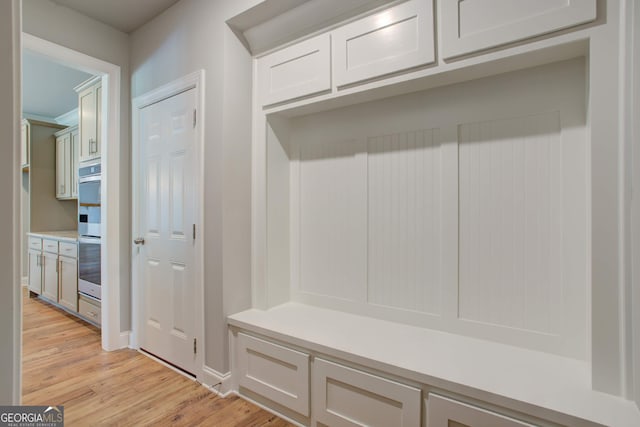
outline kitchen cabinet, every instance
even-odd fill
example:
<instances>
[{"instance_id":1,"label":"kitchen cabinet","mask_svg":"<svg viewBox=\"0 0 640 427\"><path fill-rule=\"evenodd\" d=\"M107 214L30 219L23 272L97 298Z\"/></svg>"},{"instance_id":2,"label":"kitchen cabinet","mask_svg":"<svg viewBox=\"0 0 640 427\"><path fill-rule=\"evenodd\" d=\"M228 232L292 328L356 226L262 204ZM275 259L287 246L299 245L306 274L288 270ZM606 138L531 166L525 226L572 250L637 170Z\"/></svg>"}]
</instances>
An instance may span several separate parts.
<instances>
[{"instance_id":1,"label":"kitchen cabinet","mask_svg":"<svg viewBox=\"0 0 640 427\"><path fill-rule=\"evenodd\" d=\"M82 317L99 326L101 323L101 306L100 301L82 294L79 294L78 311L79 315Z\"/></svg>"},{"instance_id":2,"label":"kitchen cabinet","mask_svg":"<svg viewBox=\"0 0 640 427\"><path fill-rule=\"evenodd\" d=\"M78 312L78 289L77 242L63 236L69 234L73 236L74 232L53 232L49 233L32 233L29 237L29 290L44 297L50 301L73 312Z\"/></svg>"},{"instance_id":3,"label":"kitchen cabinet","mask_svg":"<svg viewBox=\"0 0 640 427\"><path fill-rule=\"evenodd\" d=\"M23 170L29 166L29 155L30 125L28 121L23 119L21 127L21 166Z\"/></svg>"},{"instance_id":4,"label":"kitchen cabinet","mask_svg":"<svg viewBox=\"0 0 640 427\"><path fill-rule=\"evenodd\" d=\"M79 162L83 162L100 158L101 154L102 110L102 94L101 77L97 76L85 82L75 88L79 98Z\"/></svg>"},{"instance_id":5,"label":"kitchen cabinet","mask_svg":"<svg viewBox=\"0 0 640 427\"><path fill-rule=\"evenodd\" d=\"M74 127L68 128L56 133L56 197L59 199L77 199L78 187L77 189L78 175L78 160L79 156L78 151L79 148L78 139L79 134L77 125Z\"/></svg>"},{"instance_id":6,"label":"kitchen cabinet","mask_svg":"<svg viewBox=\"0 0 640 427\"><path fill-rule=\"evenodd\" d=\"M475 52L503 45L592 21L596 18L596 0L570 0L566 1L550 0L528 2L524 1L514 2L510 0L487 0L465 1L440 1L440 24L443 55L445 59Z\"/></svg>"},{"instance_id":7,"label":"kitchen cabinet","mask_svg":"<svg viewBox=\"0 0 640 427\"><path fill-rule=\"evenodd\" d=\"M331 33L332 47L333 77L337 86L342 86L435 62L433 4L432 0L412 0L338 28Z\"/></svg>"}]
</instances>

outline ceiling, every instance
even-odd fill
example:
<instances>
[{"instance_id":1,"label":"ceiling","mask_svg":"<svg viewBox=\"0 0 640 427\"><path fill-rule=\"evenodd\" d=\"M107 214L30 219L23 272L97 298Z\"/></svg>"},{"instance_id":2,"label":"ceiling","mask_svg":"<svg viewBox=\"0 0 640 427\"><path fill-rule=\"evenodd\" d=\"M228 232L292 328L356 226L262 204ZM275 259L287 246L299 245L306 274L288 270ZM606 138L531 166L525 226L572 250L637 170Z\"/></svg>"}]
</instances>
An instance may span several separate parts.
<instances>
[{"instance_id":1,"label":"ceiling","mask_svg":"<svg viewBox=\"0 0 640 427\"><path fill-rule=\"evenodd\" d=\"M180 0L71 0L52 0L57 4L65 6L78 12L126 33L130 33L148 22Z\"/></svg>"},{"instance_id":2,"label":"ceiling","mask_svg":"<svg viewBox=\"0 0 640 427\"><path fill-rule=\"evenodd\" d=\"M91 77L91 75L59 64L27 50L23 50L22 84L23 88L23 112L29 115L35 115L45 118L53 119L78 107L78 97L73 88Z\"/></svg>"}]
</instances>

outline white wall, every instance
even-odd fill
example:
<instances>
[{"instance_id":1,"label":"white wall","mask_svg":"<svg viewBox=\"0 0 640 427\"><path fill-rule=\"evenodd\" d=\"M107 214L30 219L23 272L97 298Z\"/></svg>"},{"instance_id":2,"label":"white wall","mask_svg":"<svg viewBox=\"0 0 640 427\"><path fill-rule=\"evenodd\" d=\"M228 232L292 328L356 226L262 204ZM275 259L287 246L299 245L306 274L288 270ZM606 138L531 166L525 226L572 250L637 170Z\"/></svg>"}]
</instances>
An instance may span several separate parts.
<instances>
[{"instance_id":1,"label":"white wall","mask_svg":"<svg viewBox=\"0 0 640 427\"><path fill-rule=\"evenodd\" d=\"M120 194L119 207L121 222L120 239L122 246L119 252L120 279L121 331L131 329L130 248L131 234L130 216L131 207L130 174L130 127L129 52L130 44L128 35L65 7L57 5L49 0L23 0L23 31L35 36L119 66L121 70L120 143Z\"/></svg>"},{"instance_id":2,"label":"white wall","mask_svg":"<svg viewBox=\"0 0 640 427\"><path fill-rule=\"evenodd\" d=\"M628 117L632 120L633 126L631 135L632 173L632 204L631 208L632 246L632 309L633 341L634 345L632 353L634 377L634 395L636 403L640 409L640 121L637 117L640 113L640 5L632 0L627 3L633 6L633 17L631 21L633 30L632 35L632 54L630 66L632 89L631 113Z\"/></svg>"},{"instance_id":3,"label":"white wall","mask_svg":"<svg viewBox=\"0 0 640 427\"><path fill-rule=\"evenodd\" d=\"M205 69L205 114L204 119L205 143L204 255L205 259L204 283L205 289L205 365L223 374L229 369L226 315L250 307L250 260L251 130L251 57L225 23L227 19L256 4L257 0L225 1L197 0L183 0L132 34L131 66L132 72L132 97L136 97L164 84L200 69Z\"/></svg>"},{"instance_id":4,"label":"white wall","mask_svg":"<svg viewBox=\"0 0 640 427\"><path fill-rule=\"evenodd\" d=\"M20 398L21 296L19 284L19 260L14 255L19 247L20 232L18 210L19 206L18 167L19 163L20 117L20 0L0 1L0 55L3 59L0 63L0 127L3 131L0 147L0 180L2 187L0 193L5 201L10 200L14 202L0 205L0 306L0 393L0 405L18 404Z\"/></svg>"}]
</instances>

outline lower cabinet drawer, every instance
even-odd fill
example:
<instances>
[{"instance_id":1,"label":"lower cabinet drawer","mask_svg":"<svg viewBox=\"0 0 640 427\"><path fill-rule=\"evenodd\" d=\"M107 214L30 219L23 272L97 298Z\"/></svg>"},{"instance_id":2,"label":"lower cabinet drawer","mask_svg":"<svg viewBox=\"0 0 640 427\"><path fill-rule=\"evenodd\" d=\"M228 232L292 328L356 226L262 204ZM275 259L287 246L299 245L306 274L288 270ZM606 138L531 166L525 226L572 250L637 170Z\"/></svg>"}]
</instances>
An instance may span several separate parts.
<instances>
[{"instance_id":1,"label":"lower cabinet drawer","mask_svg":"<svg viewBox=\"0 0 640 427\"><path fill-rule=\"evenodd\" d=\"M42 250L42 239L37 237L33 237L31 235L28 239L28 243L29 249L40 250Z\"/></svg>"},{"instance_id":2,"label":"lower cabinet drawer","mask_svg":"<svg viewBox=\"0 0 640 427\"><path fill-rule=\"evenodd\" d=\"M534 427L532 424L526 423L503 415L454 400L430 393L428 400L428 421L427 425L430 427Z\"/></svg>"},{"instance_id":3,"label":"lower cabinet drawer","mask_svg":"<svg viewBox=\"0 0 640 427\"><path fill-rule=\"evenodd\" d=\"M309 355L257 338L238 332L238 363L239 385L290 409L304 416L309 416Z\"/></svg>"},{"instance_id":4,"label":"lower cabinet drawer","mask_svg":"<svg viewBox=\"0 0 640 427\"><path fill-rule=\"evenodd\" d=\"M313 384L312 388L313 410L316 418L320 423L334 427L376 426L419 427L421 423L421 391L416 388L331 362L316 358L313 365Z\"/></svg>"},{"instance_id":5,"label":"lower cabinet drawer","mask_svg":"<svg viewBox=\"0 0 640 427\"><path fill-rule=\"evenodd\" d=\"M77 244L75 243L61 242L59 244L59 254L62 255L73 258L77 258Z\"/></svg>"},{"instance_id":6,"label":"lower cabinet drawer","mask_svg":"<svg viewBox=\"0 0 640 427\"><path fill-rule=\"evenodd\" d=\"M84 317L90 320L99 325L101 324L101 306L96 303L97 302L92 301L87 298L80 296L78 302L78 313Z\"/></svg>"},{"instance_id":7,"label":"lower cabinet drawer","mask_svg":"<svg viewBox=\"0 0 640 427\"><path fill-rule=\"evenodd\" d=\"M58 240L42 239L42 250L46 252L58 254Z\"/></svg>"}]
</instances>

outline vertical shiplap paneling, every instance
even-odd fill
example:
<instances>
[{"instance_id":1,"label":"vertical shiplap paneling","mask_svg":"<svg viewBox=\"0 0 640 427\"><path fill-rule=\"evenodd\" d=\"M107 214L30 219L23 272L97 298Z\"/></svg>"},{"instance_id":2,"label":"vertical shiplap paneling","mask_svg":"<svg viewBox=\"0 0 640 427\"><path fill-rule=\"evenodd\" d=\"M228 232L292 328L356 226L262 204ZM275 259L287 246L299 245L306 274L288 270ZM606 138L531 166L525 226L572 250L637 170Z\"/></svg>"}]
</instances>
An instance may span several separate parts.
<instances>
[{"instance_id":1,"label":"vertical shiplap paneling","mask_svg":"<svg viewBox=\"0 0 640 427\"><path fill-rule=\"evenodd\" d=\"M436 314L440 313L441 253L441 151L438 139L438 130L425 130L368 138L368 250L368 303Z\"/></svg>"},{"instance_id":2,"label":"vertical shiplap paneling","mask_svg":"<svg viewBox=\"0 0 640 427\"><path fill-rule=\"evenodd\" d=\"M304 292L362 302L366 300L367 223L366 184L366 153L365 139L345 141L301 144L300 158L300 289Z\"/></svg>"},{"instance_id":3,"label":"vertical shiplap paneling","mask_svg":"<svg viewBox=\"0 0 640 427\"><path fill-rule=\"evenodd\" d=\"M460 149L459 155L459 318L551 334L561 333L563 282L563 149L560 136L560 120L557 111L533 116L466 124L459 126Z\"/></svg>"}]
</instances>

